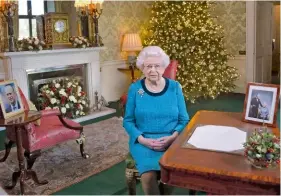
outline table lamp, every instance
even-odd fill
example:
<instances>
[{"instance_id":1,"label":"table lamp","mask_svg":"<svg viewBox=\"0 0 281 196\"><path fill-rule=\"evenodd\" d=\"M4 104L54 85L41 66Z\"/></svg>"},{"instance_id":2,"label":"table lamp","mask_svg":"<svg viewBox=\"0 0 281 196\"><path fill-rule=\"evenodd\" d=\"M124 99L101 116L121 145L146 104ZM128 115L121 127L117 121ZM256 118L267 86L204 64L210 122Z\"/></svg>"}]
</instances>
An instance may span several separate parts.
<instances>
[{"instance_id":1,"label":"table lamp","mask_svg":"<svg viewBox=\"0 0 281 196\"><path fill-rule=\"evenodd\" d=\"M128 33L130 34L125 34L122 47L122 51L128 52L128 62L130 66L131 67L133 68L136 61L136 52L142 50L143 47L141 41L139 34L135 33Z\"/></svg>"}]
</instances>

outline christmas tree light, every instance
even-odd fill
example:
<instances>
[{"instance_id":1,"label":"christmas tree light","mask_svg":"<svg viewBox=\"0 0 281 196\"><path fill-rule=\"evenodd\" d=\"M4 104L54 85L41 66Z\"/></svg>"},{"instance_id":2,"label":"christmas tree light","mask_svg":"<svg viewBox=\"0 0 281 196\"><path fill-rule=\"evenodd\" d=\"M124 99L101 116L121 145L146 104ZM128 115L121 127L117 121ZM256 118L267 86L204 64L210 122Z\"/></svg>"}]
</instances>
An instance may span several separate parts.
<instances>
[{"instance_id":1,"label":"christmas tree light","mask_svg":"<svg viewBox=\"0 0 281 196\"><path fill-rule=\"evenodd\" d=\"M171 58L179 61L177 79L181 84L183 88L183 92L186 99L193 102L200 97L206 97L216 98L220 93L233 91L235 87L234 82L240 77L236 68L227 65L227 61L229 57L223 44L224 39L222 26L215 24L209 12L209 3L200 1L157 1L152 4L151 18L147 27L143 30L142 35L145 46L150 45L156 45L162 48Z\"/></svg>"}]
</instances>

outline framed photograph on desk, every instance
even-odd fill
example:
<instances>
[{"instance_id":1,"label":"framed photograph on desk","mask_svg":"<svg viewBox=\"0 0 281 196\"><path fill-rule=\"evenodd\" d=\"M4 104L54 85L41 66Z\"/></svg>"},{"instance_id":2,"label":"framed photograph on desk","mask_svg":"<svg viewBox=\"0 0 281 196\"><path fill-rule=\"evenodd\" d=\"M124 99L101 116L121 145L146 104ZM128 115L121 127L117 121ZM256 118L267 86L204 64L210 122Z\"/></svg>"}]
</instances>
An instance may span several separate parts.
<instances>
[{"instance_id":1,"label":"framed photograph on desk","mask_svg":"<svg viewBox=\"0 0 281 196\"><path fill-rule=\"evenodd\" d=\"M18 88L16 81L13 80L10 80L6 81L0 82L0 95L1 109L3 116L4 119L11 117L24 112L24 110L21 98L19 93Z\"/></svg>"},{"instance_id":2,"label":"framed photograph on desk","mask_svg":"<svg viewBox=\"0 0 281 196\"><path fill-rule=\"evenodd\" d=\"M276 127L276 120L277 116L278 106L280 95L280 85L269 84L253 83L248 83L246 94L244 102L243 121L252 123L261 124L262 126L263 122L266 126Z\"/></svg>"}]
</instances>

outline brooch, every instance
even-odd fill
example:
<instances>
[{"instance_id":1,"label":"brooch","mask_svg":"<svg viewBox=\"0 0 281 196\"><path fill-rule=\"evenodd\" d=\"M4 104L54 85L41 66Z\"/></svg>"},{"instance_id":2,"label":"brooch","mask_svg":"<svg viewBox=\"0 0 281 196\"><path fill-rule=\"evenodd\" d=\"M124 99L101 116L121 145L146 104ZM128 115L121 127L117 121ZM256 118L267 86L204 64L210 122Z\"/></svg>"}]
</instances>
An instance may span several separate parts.
<instances>
[{"instance_id":1,"label":"brooch","mask_svg":"<svg viewBox=\"0 0 281 196\"><path fill-rule=\"evenodd\" d=\"M143 89L139 89L138 92L138 94L142 97L144 94L144 90Z\"/></svg>"}]
</instances>

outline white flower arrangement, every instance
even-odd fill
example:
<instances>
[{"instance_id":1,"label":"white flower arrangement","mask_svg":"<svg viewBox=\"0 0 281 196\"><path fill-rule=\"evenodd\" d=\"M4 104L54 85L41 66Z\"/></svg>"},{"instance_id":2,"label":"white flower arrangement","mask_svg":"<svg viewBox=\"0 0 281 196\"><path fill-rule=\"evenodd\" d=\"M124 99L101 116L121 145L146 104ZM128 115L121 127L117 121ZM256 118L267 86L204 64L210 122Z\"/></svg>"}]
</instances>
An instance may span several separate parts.
<instances>
[{"instance_id":1,"label":"white flower arrangement","mask_svg":"<svg viewBox=\"0 0 281 196\"><path fill-rule=\"evenodd\" d=\"M35 38L31 37L33 38L23 38L22 40L18 40L17 45L18 51L38 51L43 50L46 46L45 42L38 39L39 38Z\"/></svg>"},{"instance_id":2,"label":"white flower arrangement","mask_svg":"<svg viewBox=\"0 0 281 196\"><path fill-rule=\"evenodd\" d=\"M85 116L90 111L89 105L89 101L87 97L86 92L84 92L82 88L80 79L72 78L67 78L60 80L55 80L41 87L40 92L38 95L38 101L41 109L46 109L44 110L53 109L60 109L61 113L65 116L69 118L77 118L81 116Z\"/></svg>"},{"instance_id":3,"label":"white flower arrangement","mask_svg":"<svg viewBox=\"0 0 281 196\"><path fill-rule=\"evenodd\" d=\"M84 48L91 47L91 45L88 40L89 39L84 38L86 37L78 36L73 36L69 38L69 40L74 48Z\"/></svg>"}]
</instances>

